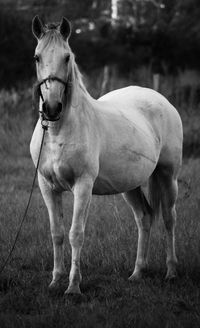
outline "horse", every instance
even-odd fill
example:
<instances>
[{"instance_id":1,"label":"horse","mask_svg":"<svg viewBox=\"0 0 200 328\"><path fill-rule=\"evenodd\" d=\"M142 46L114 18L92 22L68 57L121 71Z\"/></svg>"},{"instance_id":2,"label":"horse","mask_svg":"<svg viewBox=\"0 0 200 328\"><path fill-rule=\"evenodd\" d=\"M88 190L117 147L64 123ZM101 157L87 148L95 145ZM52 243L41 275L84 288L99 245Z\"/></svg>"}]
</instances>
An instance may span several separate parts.
<instances>
[{"instance_id":1,"label":"horse","mask_svg":"<svg viewBox=\"0 0 200 328\"><path fill-rule=\"evenodd\" d=\"M71 264L68 287L64 293L69 294L81 294L80 284L82 280L80 265L80 258L84 240L85 228L91 201L93 195L103 195L122 194L125 200L132 210L138 229L138 242L137 253L134 270L129 279L133 281L142 278L148 266L148 252L151 227L161 210L166 230L166 252L167 278L171 279L177 276L177 260L175 248L176 204L178 192L177 180L181 166L183 135L181 119L175 107L162 95L154 90L137 86L131 86L112 91L95 100L87 91L68 41L71 33L71 26L69 21L63 17L60 23L53 23L43 24L37 15L32 22L32 31L37 41L35 56L37 76L37 82L34 89L34 99L36 106L39 110L39 118L32 136L30 147L31 156L35 166L38 159L43 130L41 124L41 120L48 121L49 127L45 137L38 172L38 182L49 216L53 247L54 262L51 281L49 288L56 290L65 272L64 259L64 239L65 231L63 223L62 192L71 191L74 197L72 222L69 232L69 240L71 248Z\"/></svg>"}]
</instances>

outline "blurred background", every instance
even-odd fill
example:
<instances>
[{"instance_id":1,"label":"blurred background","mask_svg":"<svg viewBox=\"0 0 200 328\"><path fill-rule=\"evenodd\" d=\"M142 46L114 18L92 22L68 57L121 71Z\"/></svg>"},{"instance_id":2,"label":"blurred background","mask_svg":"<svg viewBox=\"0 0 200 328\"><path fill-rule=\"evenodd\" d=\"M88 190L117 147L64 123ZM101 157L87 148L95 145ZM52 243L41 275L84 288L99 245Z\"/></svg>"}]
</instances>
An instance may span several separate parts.
<instances>
[{"instance_id":1,"label":"blurred background","mask_svg":"<svg viewBox=\"0 0 200 328\"><path fill-rule=\"evenodd\" d=\"M33 57L36 41L32 35L31 28L31 20L37 13L44 22L61 20L63 15L71 21L73 30L70 42L73 51L76 55L76 60L82 73L89 92L96 98L111 90L132 84L154 88L166 96L180 112L184 125L184 156L200 156L199 133L200 79L200 4L199 0L80 0L0 0L0 105L4 108L8 101L8 107L17 107L23 103L27 106L26 110L31 110L31 88L36 78Z\"/></svg>"}]
</instances>

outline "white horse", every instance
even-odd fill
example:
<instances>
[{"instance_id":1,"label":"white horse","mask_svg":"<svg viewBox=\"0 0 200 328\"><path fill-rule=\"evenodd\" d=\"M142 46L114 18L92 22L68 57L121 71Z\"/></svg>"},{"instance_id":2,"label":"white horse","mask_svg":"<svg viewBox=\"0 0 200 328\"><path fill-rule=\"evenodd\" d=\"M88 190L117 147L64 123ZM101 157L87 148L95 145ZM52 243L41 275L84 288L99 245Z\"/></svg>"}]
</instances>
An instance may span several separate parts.
<instances>
[{"instance_id":1,"label":"white horse","mask_svg":"<svg viewBox=\"0 0 200 328\"><path fill-rule=\"evenodd\" d=\"M39 105L40 117L32 137L30 148L33 162L37 162L42 135L41 118L50 121L48 130L45 136L38 176L40 189L48 210L53 243L54 257L53 279L49 287L56 288L65 271L63 246L64 238L62 195L63 191L72 191L74 196L73 218L69 234L69 238L72 250L71 267L69 278L69 285L66 293L80 293L81 274L80 269L80 257L84 239L84 232L92 195L106 195L122 193L126 201L132 208L139 232L137 256L133 273L129 280L139 279L146 268L150 233L152 222L161 204L163 217L166 229L167 241L167 278L173 278L176 274L175 231L176 214L175 205L178 191L177 180L182 158L182 141L183 137L181 120L176 110L165 97L153 90L136 86L132 86L113 91L96 100L89 95L84 86L72 52L69 46L68 41L71 31L69 22L63 17L61 24L48 24L44 26L37 15L33 20L32 31L38 42L35 53L38 81L35 91Z\"/></svg>"}]
</instances>

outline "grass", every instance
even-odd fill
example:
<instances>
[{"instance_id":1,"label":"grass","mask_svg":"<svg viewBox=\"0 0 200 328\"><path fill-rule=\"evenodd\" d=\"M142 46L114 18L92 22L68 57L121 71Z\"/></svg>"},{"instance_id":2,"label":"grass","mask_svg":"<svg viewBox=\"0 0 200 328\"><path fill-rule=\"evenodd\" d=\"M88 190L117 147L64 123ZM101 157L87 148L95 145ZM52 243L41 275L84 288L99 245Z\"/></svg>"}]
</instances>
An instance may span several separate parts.
<instances>
[{"instance_id":1,"label":"grass","mask_svg":"<svg viewBox=\"0 0 200 328\"><path fill-rule=\"evenodd\" d=\"M86 298L83 303L78 299L67 299L62 295L51 295L48 291L53 263L52 246L47 211L42 200L38 186L36 186L30 210L11 260L0 277L0 328L65 327L104 327L108 328L113 327L200 327L200 226L199 222L200 194L199 158L185 158L179 184L179 197L177 205L178 218L176 236L177 253L179 261L179 279L172 283L164 281L166 271L165 260L165 240L162 219L153 227L149 262L150 266L149 272L144 280L138 283L129 283L128 276L132 273L136 256L137 242L137 230L131 212L124 202L121 196L103 197L94 197L91 207L86 230L86 236L81 263L83 278L81 288ZM0 234L1 264L6 256L11 246L29 195L34 169L29 153L29 142L32 134L31 115L26 99L17 103L19 106L15 107L9 102L10 96L4 95L4 103L1 109L0 135L1 139L0 158L1 162L0 173ZM71 221L73 199L71 194L65 193L65 221L67 237ZM70 249L68 238L66 238L65 256L66 272L66 278L63 283L63 291L67 287L70 264Z\"/></svg>"}]
</instances>

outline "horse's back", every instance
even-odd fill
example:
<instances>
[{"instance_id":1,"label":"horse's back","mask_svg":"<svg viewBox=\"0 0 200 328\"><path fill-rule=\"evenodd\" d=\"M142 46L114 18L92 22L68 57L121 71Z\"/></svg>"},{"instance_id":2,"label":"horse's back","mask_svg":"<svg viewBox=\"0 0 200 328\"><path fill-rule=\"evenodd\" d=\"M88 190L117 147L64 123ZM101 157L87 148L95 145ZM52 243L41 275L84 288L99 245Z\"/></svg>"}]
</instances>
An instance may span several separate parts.
<instances>
[{"instance_id":1,"label":"horse's back","mask_svg":"<svg viewBox=\"0 0 200 328\"><path fill-rule=\"evenodd\" d=\"M100 102L104 101L107 105L106 107L110 110L114 112L118 110L124 113L130 117L136 113L140 113L145 117L153 121L154 117L157 121L159 117L165 116L165 120L171 117L176 120L180 122L180 118L178 112L170 102L162 95L158 92L153 89L135 86L130 86L124 88L118 89L110 92L104 95L97 100Z\"/></svg>"}]
</instances>

